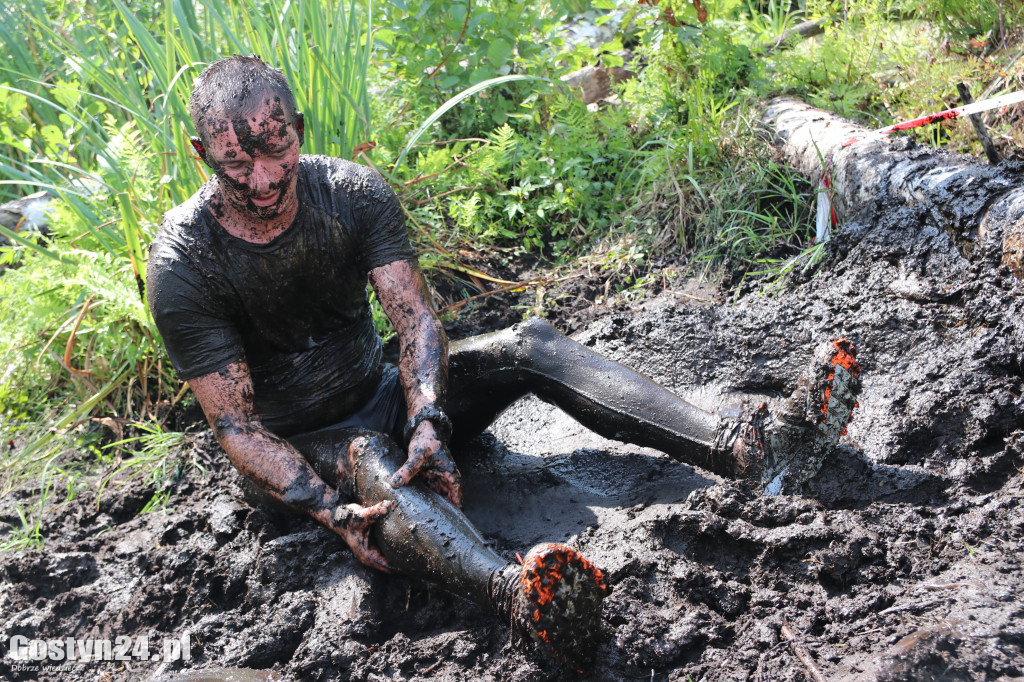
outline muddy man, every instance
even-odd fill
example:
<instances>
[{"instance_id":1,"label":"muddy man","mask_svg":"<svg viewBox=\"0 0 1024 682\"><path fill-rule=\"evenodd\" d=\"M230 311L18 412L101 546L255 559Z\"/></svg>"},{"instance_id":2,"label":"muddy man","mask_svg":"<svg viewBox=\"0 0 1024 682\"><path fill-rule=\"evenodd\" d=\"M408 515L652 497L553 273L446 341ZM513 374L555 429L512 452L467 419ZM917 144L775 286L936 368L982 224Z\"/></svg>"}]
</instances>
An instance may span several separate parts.
<instances>
[{"instance_id":1,"label":"muddy man","mask_svg":"<svg viewBox=\"0 0 1024 682\"><path fill-rule=\"evenodd\" d=\"M603 573L576 550L556 543L531 549L520 567L491 550L461 511L462 483L449 451L482 431L510 404L530 392L554 404L602 436L642 444L723 475L744 478L775 492L798 485L814 474L849 422L859 384L853 345L842 339L826 345L795 395L771 408L763 403L707 412L687 403L642 375L588 350L538 320L448 345L411 247L398 201L384 180L374 170L336 158L300 155L305 126L284 76L255 57L234 57L212 63L196 80L189 108L197 135L192 145L215 175L188 200L167 213L151 249L148 270L149 304L179 378L188 380L228 458L268 500L308 515L340 536L363 564L424 580L489 609L535 641L553 658L579 665L599 630L601 603L608 590ZM371 317L366 284L371 284L396 331L400 350L397 368L381 363L382 346Z\"/></svg>"}]
</instances>

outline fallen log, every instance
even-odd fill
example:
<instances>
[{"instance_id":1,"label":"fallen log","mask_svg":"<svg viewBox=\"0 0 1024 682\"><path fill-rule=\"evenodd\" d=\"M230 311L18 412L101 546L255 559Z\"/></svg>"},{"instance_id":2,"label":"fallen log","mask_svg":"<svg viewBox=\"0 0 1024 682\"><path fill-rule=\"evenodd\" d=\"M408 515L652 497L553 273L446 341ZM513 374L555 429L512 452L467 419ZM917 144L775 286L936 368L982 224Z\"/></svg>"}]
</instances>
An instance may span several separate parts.
<instances>
[{"instance_id":1,"label":"fallen log","mask_svg":"<svg viewBox=\"0 0 1024 682\"><path fill-rule=\"evenodd\" d=\"M10 246L12 242L12 235L16 242L20 233L22 235L28 232L37 232L45 237L49 235L49 215L53 195L46 191L42 191L0 205L0 248ZM9 266L5 263L0 263L0 276L4 273Z\"/></svg>"},{"instance_id":2,"label":"fallen log","mask_svg":"<svg viewBox=\"0 0 1024 682\"><path fill-rule=\"evenodd\" d=\"M41 191L4 204L0 204L0 225L12 232L30 231L47 233L48 219L48 213L53 196L48 191ZM9 239L4 235L0 233L0 247L9 244Z\"/></svg>"},{"instance_id":3,"label":"fallen log","mask_svg":"<svg viewBox=\"0 0 1024 682\"><path fill-rule=\"evenodd\" d=\"M575 91L580 91L580 95L584 103L588 105L609 98L612 94L611 86L637 76L634 72L622 67L588 66L561 78L562 82Z\"/></svg>"},{"instance_id":4,"label":"fallen log","mask_svg":"<svg viewBox=\"0 0 1024 682\"><path fill-rule=\"evenodd\" d=\"M890 197L903 205L919 204L926 207L939 225L964 243L996 243L1001 248L1002 260L1018 278L1024 278L1024 165L1005 162L996 167L987 166L973 158L919 145L909 138L883 135L795 99L780 98L770 101L761 118L774 143L789 164L816 183L822 177L823 163L827 164L833 193L833 203L841 222Z\"/></svg>"},{"instance_id":5,"label":"fallen log","mask_svg":"<svg viewBox=\"0 0 1024 682\"><path fill-rule=\"evenodd\" d=\"M761 55L767 55L777 49L784 48L795 42L822 34L828 21L823 19L805 21L784 31L764 44L757 52Z\"/></svg>"}]
</instances>

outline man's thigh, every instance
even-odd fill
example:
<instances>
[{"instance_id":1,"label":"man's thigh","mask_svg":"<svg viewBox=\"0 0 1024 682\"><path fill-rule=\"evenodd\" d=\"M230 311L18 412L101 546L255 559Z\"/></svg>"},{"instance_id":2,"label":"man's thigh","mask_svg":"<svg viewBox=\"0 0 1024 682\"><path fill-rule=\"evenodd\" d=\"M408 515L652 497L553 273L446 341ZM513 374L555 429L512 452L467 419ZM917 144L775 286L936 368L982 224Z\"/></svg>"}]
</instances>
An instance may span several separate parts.
<instances>
[{"instance_id":1,"label":"man's thigh","mask_svg":"<svg viewBox=\"0 0 1024 682\"><path fill-rule=\"evenodd\" d=\"M487 428L507 407L527 393L527 388L514 355L521 339L518 326L460 340L451 344L449 354L449 385L447 407L453 425L452 442L454 454L464 444Z\"/></svg>"}]
</instances>

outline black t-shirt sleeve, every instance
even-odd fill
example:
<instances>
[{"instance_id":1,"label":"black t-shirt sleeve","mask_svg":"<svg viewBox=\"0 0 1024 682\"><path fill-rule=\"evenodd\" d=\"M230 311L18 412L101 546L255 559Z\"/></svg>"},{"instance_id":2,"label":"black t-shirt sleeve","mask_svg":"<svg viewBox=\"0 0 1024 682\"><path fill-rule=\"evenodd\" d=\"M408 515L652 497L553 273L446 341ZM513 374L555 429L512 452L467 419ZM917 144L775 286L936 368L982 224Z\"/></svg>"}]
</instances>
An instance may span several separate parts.
<instances>
[{"instance_id":1,"label":"black t-shirt sleeve","mask_svg":"<svg viewBox=\"0 0 1024 682\"><path fill-rule=\"evenodd\" d=\"M416 254L410 243L403 212L397 197L394 192L381 175L371 168L361 168L362 191L354 194L353 216L357 226L361 246L359 255L360 267L366 272L398 260L415 260Z\"/></svg>"},{"instance_id":2,"label":"black t-shirt sleeve","mask_svg":"<svg viewBox=\"0 0 1024 682\"><path fill-rule=\"evenodd\" d=\"M238 330L227 314L222 296L218 294L218 288L206 281L187 259L177 255L168 247L154 244L147 269L147 288L150 309L162 337L169 356L179 378L186 381L219 370L232 363L245 360L245 353Z\"/></svg>"}]
</instances>

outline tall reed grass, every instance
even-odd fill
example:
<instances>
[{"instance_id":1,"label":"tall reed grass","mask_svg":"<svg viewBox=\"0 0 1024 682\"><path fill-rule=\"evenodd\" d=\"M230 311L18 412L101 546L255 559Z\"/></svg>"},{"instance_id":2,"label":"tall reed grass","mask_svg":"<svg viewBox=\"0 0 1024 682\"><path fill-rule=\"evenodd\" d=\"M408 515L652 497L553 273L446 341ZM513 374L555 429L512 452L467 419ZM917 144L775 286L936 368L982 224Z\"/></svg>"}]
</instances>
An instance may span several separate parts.
<instances>
[{"instance_id":1,"label":"tall reed grass","mask_svg":"<svg viewBox=\"0 0 1024 682\"><path fill-rule=\"evenodd\" d=\"M1 234L20 247L6 257L20 265L0 278L0 359L0 431L15 427L18 422L44 422L52 428L34 429L27 447L0 464L0 475L23 474L51 456L55 433L82 422L96 406L121 417L159 420L182 390L165 363L159 337L144 301L146 252L163 213L195 192L208 175L191 150L187 103L193 78L211 61L233 54L256 54L285 72L308 123L304 151L348 158L356 145L371 138L370 103L367 87L371 48L372 0L327 3L316 0L226 0L218 3L178 0L130 8L120 0L85 3L25 0L0 6L0 200L44 188L57 196L50 240L0 227ZM41 402L57 405L48 415Z\"/></svg>"}]
</instances>

